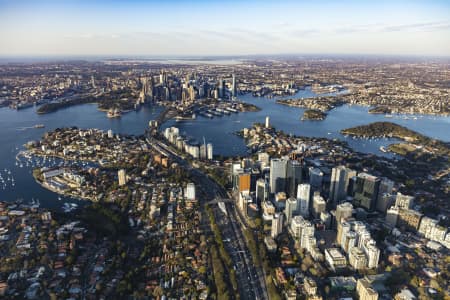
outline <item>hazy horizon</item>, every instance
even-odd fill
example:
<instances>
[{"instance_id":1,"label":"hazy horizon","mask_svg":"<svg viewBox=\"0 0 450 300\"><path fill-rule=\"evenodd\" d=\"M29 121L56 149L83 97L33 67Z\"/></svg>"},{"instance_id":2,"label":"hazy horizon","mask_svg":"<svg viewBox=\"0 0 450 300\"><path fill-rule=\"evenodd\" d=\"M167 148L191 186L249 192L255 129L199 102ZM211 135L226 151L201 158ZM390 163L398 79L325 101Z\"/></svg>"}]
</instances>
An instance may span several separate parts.
<instances>
[{"instance_id":1,"label":"hazy horizon","mask_svg":"<svg viewBox=\"0 0 450 300\"><path fill-rule=\"evenodd\" d=\"M165 3L138 0L124 1L115 0L111 1L60 1L0 0L0 57L69 57L86 56L109 57L192 57L280 55L358 55L446 57L450 55L450 3L446 1L379 1L375 2L326 0L319 3L307 3L295 1L207 1L203 0L191 1L178 0Z\"/></svg>"}]
</instances>

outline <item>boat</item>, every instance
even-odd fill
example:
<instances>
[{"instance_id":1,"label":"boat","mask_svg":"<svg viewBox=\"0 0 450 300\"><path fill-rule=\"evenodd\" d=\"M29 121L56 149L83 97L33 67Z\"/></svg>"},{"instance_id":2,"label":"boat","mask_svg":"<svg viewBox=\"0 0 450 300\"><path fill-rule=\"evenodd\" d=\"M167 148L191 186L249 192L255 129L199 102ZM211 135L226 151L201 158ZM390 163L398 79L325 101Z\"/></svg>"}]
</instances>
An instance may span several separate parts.
<instances>
[{"instance_id":1,"label":"boat","mask_svg":"<svg viewBox=\"0 0 450 300\"><path fill-rule=\"evenodd\" d=\"M384 146L380 146L379 150L380 148L380 152L381 151L385 153L387 153L388 152Z\"/></svg>"},{"instance_id":2,"label":"boat","mask_svg":"<svg viewBox=\"0 0 450 300\"><path fill-rule=\"evenodd\" d=\"M113 109L112 108L108 110L107 115L108 118L117 118L121 117L121 111L118 109L117 108Z\"/></svg>"},{"instance_id":3,"label":"boat","mask_svg":"<svg viewBox=\"0 0 450 300\"><path fill-rule=\"evenodd\" d=\"M34 128L43 128L46 126L43 124L38 124L34 125Z\"/></svg>"}]
</instances>

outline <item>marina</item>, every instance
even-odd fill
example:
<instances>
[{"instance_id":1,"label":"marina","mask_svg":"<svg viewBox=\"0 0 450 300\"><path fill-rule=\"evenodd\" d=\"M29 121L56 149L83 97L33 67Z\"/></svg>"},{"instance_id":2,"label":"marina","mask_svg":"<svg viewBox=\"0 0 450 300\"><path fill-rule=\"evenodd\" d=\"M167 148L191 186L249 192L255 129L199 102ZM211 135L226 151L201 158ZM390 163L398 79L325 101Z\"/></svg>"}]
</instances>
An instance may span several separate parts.
<instances>
[{"instance_id":1,"label":"marina","mask_svg":"<svg viewBox=\"0 0 450 300\"><path fill-rule=\"evenodd\" d=\"M156 119L164 107L143 105L139 111L124 114L119 118L108 118L92 104L82 104L49 114L37 115L34 107L20 110L0 108L0 125L2 129L0 136L0 153L5 159L0 162L0 200L13 201L21 197L26 202L39 198L42 206L63 209L64 202L82 205L85 201L63 196L58 200L60 196L43 188L36 183L32 175L32 169L39 167L65 167L61 159L29 156L24 147L27 142L39 140L46 131L69 126L77 126L81 128L98 128L106 131L110 129L115 133L120 133L141 135L148 126L149 120ZM234 133L257 122L263 122L266 116L270 116L270 122L272 126L289 134L344 140L357 151L366 152L392 157L392 153L381 151L390 144L398 140L387 137L362 140L340 134L341 129L373 122L386 120L385 115L368 114L368 107L353 105L344 105L331 110L325 120L315 122L305 121L301 122L298 117L305 109L276 104L276 98L253 97L251 94L239 95L239 100L260 107L261 111L251 112L239 112L236 106L228 102L194 111L177 119L172 119L163 123L161 129L172 126L179 127L182 134L189 138L202 141L204 137L213 143L215 153L222 155L247 155L247 148L244 141ZM450 142L450 136L446 128L450 127L450 118L441 116L409 115L407 116L392 114L392 121L426 135ZM307 88L298 92L294 97L311 97L316 94ZM83 168L83 163L71 162L71 164L78 164ZM18 128L26 128L29 130L18 130ZM36 127L37 123L45 127Z\"/></svg>"}]
</instances>

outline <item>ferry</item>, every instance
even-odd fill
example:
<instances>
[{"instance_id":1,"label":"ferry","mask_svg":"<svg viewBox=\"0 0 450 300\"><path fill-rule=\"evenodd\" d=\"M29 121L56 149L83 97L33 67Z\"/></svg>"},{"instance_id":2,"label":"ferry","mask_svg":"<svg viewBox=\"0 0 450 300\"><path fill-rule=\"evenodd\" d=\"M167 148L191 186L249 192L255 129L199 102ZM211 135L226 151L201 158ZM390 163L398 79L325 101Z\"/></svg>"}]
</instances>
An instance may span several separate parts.
<instances>
[{"instance_id":1,"label":"ferry","mask_svg":"<svg viewBox=\"0 0 450 300\"><path fill-rule=\"evenodd\" d=\"M34 128L43 128L46 126L43 124L38 124L34 125Z\"/></svg>"}]
</instances>

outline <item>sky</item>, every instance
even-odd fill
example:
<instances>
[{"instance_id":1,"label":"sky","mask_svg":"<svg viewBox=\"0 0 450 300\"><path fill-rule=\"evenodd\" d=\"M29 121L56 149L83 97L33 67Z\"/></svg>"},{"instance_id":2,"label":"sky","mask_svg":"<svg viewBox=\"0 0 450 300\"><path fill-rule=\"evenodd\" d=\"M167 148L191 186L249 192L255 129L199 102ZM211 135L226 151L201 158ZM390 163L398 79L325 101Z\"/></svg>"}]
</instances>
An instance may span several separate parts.
<instances>
[{"instance_id":1,"label":"sky","mask_svg":"<svg viewBox=\"0 0 450 300\"><path fill-rule=\"evenodd\" d=\"M450 0L370 1L359 0L284 1L254 0L250 1L214 0L119 1L69 0L0 0L0 56L81 56L85 55L104 56L204 56L272 54L364 54L436 56L450 56Z\"/></svg>"}]
</instances>

